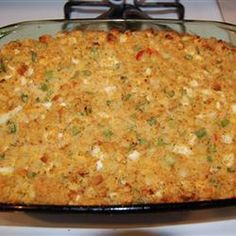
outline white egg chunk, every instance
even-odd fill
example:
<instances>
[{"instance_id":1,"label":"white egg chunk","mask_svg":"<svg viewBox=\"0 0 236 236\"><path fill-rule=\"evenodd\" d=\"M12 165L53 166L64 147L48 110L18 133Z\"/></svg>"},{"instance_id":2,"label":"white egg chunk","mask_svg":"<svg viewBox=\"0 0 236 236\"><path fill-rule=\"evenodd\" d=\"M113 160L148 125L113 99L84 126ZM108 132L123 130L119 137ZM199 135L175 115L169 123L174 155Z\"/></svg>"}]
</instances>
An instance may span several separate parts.
<instances>
[{"instance_id":1,"label":"white egg chunk","mask_svg":"<svg viewBox=\"0 0 236 236\"><path fill-rule=\"evenodd\" d=\"M192 153L191 149L187 146L185 145L176 145L174 146L172 151L177 154L181 154L187 156L191 155Z\"/></svg>"},{"instance_id":2,"label":"white egg chunk","mask_svg":"<svg viewBox=\"0 0 236 236\"><path fill-rule=\"evenodd\" d=\"M127 40L127 36L125 34L121 34L120 37L120 43L125 43Z\"/></svg>"},{"instance_id":3,"label":"white egg chunk","mask_svg":"<svg viewBox=\"0 0 236 236\"><path fill-rule=\"evenodd\" d=\"M135 161L139 159L140 157L140 153L137 151L135 150L129 154L128 157L129 159Z\"/></svg>"},{"instance_id":4,"label":"white egg chunk","mask_svg":"<svg viewBox=\"0 0 236 236\"><path fill-rule=\"evenodd\" d=\"M236 114L236 103L235 103L231 105L232 111L232 112Z\"/></svg>"},{"instance_id":5,"label":"white egg chunk","mask_svg":"<svg viewBox=\"0 0 236 236\"><path fill-rule=\"evenodd\" d=\"M98 160L103 160L104 158L104 153L103 153L98 145L96 145L92 148L91 153L91 155L94 157L100 159Z\"/></svg>"},{"instance_id":6,"label":"white egg chunk","mask_svg":"<svg viewBox=\"0 0 236 236\"><path fill-rule=\"evenodd\" d=\"M109 95L112 95L115 90L116 90L116 86L112 85L104 87L105 92Z\"/></svg>"},{"instance_id":7,"label":"white egg chunk","mask_svg":"<svg viewBox=\"0 0 236 236\"><path fill-rule=\"evenodd\" d=\"M199 84L198 83L196 80L191 80L189 84L191 87L198 87Z\"/></svg>"},{"instance_id":8,"label":"white egg chunk","mask_svg":"<svg viewBox=\"0 0 236 236\"><path fill-rule=\"evenodd\" d=\"M27 81L25 77L23 76L21 76L20 79L21 85L23 86L27 84Z\"/></svg>"},{"instance_id":9,"label":"white egg chunk","mask_svg":"<svg viewBox=\"0 0 236 236\"><path fill-rule=\"evenodd\" d=\"M191 147L192 146L196 143L196 139L197 139L196 135L191 133L189 136L189 140L188 143Z\"/></svg>"},{"instance_id":10,"label":"white egg chunk","mask_svg":"<svg viewBox=\"0 0 236 236\"><path fill-rule=\"evenodd\" d=\"M12 167L0 167L0 174L3 175L10 175L14 172L14 168Z\"/></svg>"},{"instance_id":11,"label":"white egg chunk","mask_svg":"<svg viewBox=\"0 0 236 236\"><path fill-rule=\"evenodd\" d=\"M97 157L98 155L101 151L100 147L97 145L96 145L92 148L91 153L91 154L93 157Z\"/></svg>"},{"instance_id":12,"label":"white egg chunk","mask_svg":"<svg viewBox=\"0 0 236 236\"><path fill-rule=\"evenodd\" d=\"M27 76L29 77L33 75L34 71L35 70L31 67L29 67L26 73L26 77Z\"/></svg>"},{"instance_id":13,"label":"white egg chunk","mask_svg":"<svg viewBox=\"0 0 236 236\"><path fill-rule=\"evenodd\" d=\"M98 160L96 163L96 170L99 171L102 169L103 169L103 164L101 160Z\"/></svg>"},{"instance_id":14,"label":"white egg chunk","mask_svg":"<svg viewBox=\"0 0 236 236\"><path fill-rule=\"evenodd\" d=\"M145 74L146 76L150 76L152 73L152 69L149 67L145 69Z\"/></svg>"},{"instance_id":15,"label":"white egg chunk","mask_svg":"<svg viewBox=\"0 0 236 236\"><path fill-rule=\"evenodd\" d=\"M4 124L18 113L24 108L21 106L17 106L16 108L6 113L2 114L0 114L0 125L3 124Z\"/></svg>"},{"instance_id":16,"label":"white egg chunk","mask_svg":"<svg viewBox=\"0 0 236 236\"><path fill-rule=\"evenodd\" d=\"M73 57L72 56L71 62L72 60L72 63L76 65L79 64L79 60Z\"/></svg>"},{"instance_id":17,"label":"white egg chunk","mask_svg":"<svg viewBox=\"0 0 236 236\"><path fill-rule=\"evenodd\" d=\"M235 154L234 153L231 153L224 155L222 159L222 162L225 166L230 168L231 167L234 165Z\"/></svg>"},{"instance_id":18,"label":"white egg chunk","mask_svg":"<svg viewBox=\"0 0 236 236\"><path fill-rule=\"evenodd\" d=\"M109 115L105 112L99 112L98 115L99 116L102 118L109 118Z\"/></svg>"},{"instance_id":19,"label":"white egg chunk","mask_svg":"<svg viewBox=\"0 0 236 236\"><path fill-rule=\"evenodd\" d=\"M226 135L222 135L221 138L222 142L226 144L231 144L233 141L233 136L230 134L224 134Z\"/></svg>"},{"instance_id":20,"label":"white egg chunk","mask_svg":"<svg viewBox=\"0 0 236 236\"><path fill-rule=\"evenodd\" d=\"M59 139L63 138L63 133L58 133L58 137Z\"/></svg>"},{"instance_id":21,"label":"white egg chunk","mask_svg":"<svg viewBox=\"0 0 236 236\"><path fill-rule=\"evenodd\" d=\"M47 109L50 109L52 105L52 102L46 102L44 104L43 102L43 106Z\"/></svg>"},{"instance_id":22,"label":"white egg chunk","mask_svg":"<svg viewBox=\"0 0 236 236\"><path fill-rule=\"evenodd\" d=\"M216 107L219 111L221 108L221 103L220 102L216 102Z\"/></svg>"},{"instance_id":23,"label":"white egg chunk","mask_svg":"<svg viewBox=\"0 0 236 236\"><path fill-rule=\"evenodd\" d=\"M66 103L65 102L61 102L60 105L60 106L65 107L66 107Z\"/></svg>"}]
</instances>

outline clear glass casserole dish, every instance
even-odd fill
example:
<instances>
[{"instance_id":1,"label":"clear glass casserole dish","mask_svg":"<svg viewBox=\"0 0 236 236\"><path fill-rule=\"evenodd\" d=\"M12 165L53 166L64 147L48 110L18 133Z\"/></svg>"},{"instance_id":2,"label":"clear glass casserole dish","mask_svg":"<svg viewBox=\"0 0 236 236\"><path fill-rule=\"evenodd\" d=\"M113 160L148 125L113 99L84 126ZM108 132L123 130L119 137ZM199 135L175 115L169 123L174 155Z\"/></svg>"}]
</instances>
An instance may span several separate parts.
<instances>
[{"instance_id":1,"label":"clear glass casserole dish","mask_svg":"<svg viewBox=\"0 0 236 236\"><path fill-rule=\"evenodd\" d=\"M124 20L120 19L112 20L72 20L71 21L57 20L35 21L29 22L24 22L3 27L0 30L0 47L11 41L29 38L35 39L44 34L54 35L58 32L62 31L83 30L88 30L93 31L102 30L107 31L116 28L121 31L130 30L143 30L151 28L155 30L172 30L181 33L186 33L196 35L205 38L213 37L226 42L236 47L236 25L218 22L202 21L189 21L167 20ZM225 199L194 202L174 203L148 204L121 205L87 206L64 206L46 205L0 204L0 210L17 210L40 211L78 212L91 213L98 212L108 213L123 212L148 212L167 211L189 209L195 209L231 206L236 205L236 198L231 199Z\"/></svg>"}]
</instances>

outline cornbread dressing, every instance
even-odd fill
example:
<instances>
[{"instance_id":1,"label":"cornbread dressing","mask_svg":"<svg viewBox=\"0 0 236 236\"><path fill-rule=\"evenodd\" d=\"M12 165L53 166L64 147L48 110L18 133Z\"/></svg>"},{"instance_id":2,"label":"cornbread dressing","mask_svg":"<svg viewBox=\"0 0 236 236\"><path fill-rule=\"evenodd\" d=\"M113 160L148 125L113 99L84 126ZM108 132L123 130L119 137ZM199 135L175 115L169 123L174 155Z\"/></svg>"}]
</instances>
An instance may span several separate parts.
<instances>
[{"instance_id":1,"label":"cornbread dressing","mask_svg":"<svg viewBox=\"0 0 236 236\"><path fill-rule=\"evenodd\" d=\"M102 205L180 202L232 198L236 196L236 48L214 38L204 39L197 36L165 31L135 31L122 33L114 30L109 32L95 31L75 31L68 33L59 33L54 37L45 34L37 40L29 39L10 42L0 49L0 203L6 203L73 205Z\"/></svg>"}]
</instances>

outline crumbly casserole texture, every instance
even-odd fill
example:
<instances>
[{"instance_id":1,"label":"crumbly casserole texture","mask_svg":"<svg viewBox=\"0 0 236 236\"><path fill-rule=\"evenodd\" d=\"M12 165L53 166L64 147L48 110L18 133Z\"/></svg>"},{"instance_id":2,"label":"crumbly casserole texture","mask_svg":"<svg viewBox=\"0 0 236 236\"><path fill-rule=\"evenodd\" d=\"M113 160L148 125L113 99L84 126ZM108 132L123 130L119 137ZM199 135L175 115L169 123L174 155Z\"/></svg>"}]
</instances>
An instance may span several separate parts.
<instances>
[{"instance_id":1,"label":"crumbly casserole texture","mask_svg":"<svg viewBox=\"0 0 236 236\"><path fill-rule=\"evenodd\" d=\"M0 203L7 203L85 205L99 205L180 202L213 199L236 198L236 49L221 41L214 39L203 39L197 36L181 35L174 32L154 31L119 32L114 30L109 32L76 31L68 33L60 33L53 37L45 34L37 40L29 39L11 42L0 49Z\"/></svg>"}]
</instances>

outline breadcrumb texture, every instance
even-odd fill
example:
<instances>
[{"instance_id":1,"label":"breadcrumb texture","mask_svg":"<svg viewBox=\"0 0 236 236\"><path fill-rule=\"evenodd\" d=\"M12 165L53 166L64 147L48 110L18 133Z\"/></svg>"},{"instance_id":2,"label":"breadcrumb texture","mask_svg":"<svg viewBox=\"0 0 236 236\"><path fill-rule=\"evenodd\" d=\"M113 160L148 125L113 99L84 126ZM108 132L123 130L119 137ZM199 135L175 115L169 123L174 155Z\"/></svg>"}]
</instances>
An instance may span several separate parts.
<instances>
[{"instance_id":1,"label":"breadcrumb texture","mask_svg":"<svg viewBox=\"0 0 236 236\"><path fill-rule=\"evenodd\" d=\"M76 31L68 33L59 33L54 37L43 35L37 40L28 39L9 43L0 49L0 203L13 203L69 205L100 205L179 202L232 198L236 196L236 48L214 38L206 39L195 36L163 31L158 32L150 30L122 33L114 30L109 32Z\"/></svg>"}]
</instances>

